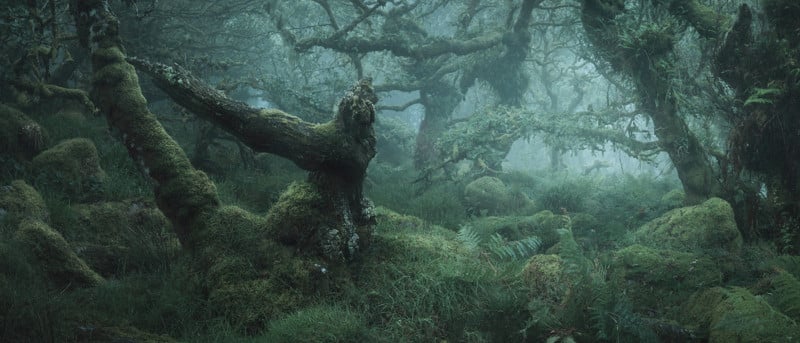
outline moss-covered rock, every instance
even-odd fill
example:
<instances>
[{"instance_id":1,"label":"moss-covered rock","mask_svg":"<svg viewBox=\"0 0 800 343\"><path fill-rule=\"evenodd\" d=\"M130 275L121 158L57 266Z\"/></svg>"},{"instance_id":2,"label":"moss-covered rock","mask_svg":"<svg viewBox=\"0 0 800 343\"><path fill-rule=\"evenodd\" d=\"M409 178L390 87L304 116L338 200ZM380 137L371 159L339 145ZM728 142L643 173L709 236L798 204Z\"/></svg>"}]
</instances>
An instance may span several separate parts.
<instances>
[{"instance_id":1,"label":"moss-covered rock","mask_svg":"<svg viewBox=\"0 0 800 343\"><path fill-rule=\"evenodd\" d=\"M800 326L794 321L772 307L762 298L753 294L746 289L738 287L727 289L716 287L696 293L691 296L686 304L686 308L681 319L687 325L693 326L709 333L708 342L794 342L800 340Z\"/></svg>"},{"instance_id":2,"label":"moss-covered rock","mask_svg":"<svg viewBox=\"0 0 800 343\"><path fill-rule=\"evenodd\" d=\"M90 204L79 204L72 207L77 225L64 234L71 242L79 256L85 260L92 268L104 276L115 275L122 271L130 272L163 265L168 262L171 256L175 256L181 247L167 219L154 205L145 201L129 200L118 202L102 202Z\"/></svg>"},{"instance_id":3,"label":"moss-covered rock","mask_svg":"<svg viewBox=\"0 0 800 343\"><path fill-rule=\"evenodd\" d=\"M502 216L504 217L491 216L478 218L470 222L470 225L483 241L488 240L490 236L496 233L511 241L523 239L533 236L539 237L541 244L541 250L546 249L558 242L559 238L557 230L563 228L566 224L565 217L556 215L549 211L545 210L538 213L532 216Z\"/></svg>"},{"instance_id":4,"label":"moss-covered rock","mask_svg":"<svg viewBox=\"0 0 800 343\"><path fill-rule=\"evenodd\" d=\"M47 135L45 130L37 123L20 111L4 104L0 103L0 153L5 156L10 156L19 161L30 158L44 149L47 141ZM1 165L0 170L7 167Z\"/></svg>"},{"instance_id":5,"label":"moss-covered rock","mask_svg":"<svg viewBox=\"0 0 800 343\"><path fill-rule=\"evenodd\" d=\"M49 187L60 190L67 194L70 198L85 201L98 199L104 193L104 186L107 178L105 173L100 166L97 150L93 142L83 137L63 141L34 157L32 166L37 175L37 179L45 183Z\"/></svg>"},{"instance_id":6,"label":"moss-covered rock","mask_svg":"<svg viewBox=\"0 0 800 343\"><path fill-rule=\"evenodd\" d=\"M22 180L14 180L10 185L0 186L0 221L4 221L12 227L16 226L21 220L27 218L44 222L48 221L48 211L44 201L41 196L37 191Z\"/></svg>"},{"instance_id":7,"label":"moss-covered rock","mask_svg":"<svg viewBox=\"0 0 800 343\"><path fill-rule=\"evenodd\" d=\"M485 176L468 183L464 190L464 201L469 210L475 213L482 214L496 215L507 214L522 214L526 211L532 211L534 205L525 194L510 189L498 178L489 176Z\"/></svg>"},{"instance_id":8,"label":"moss-covered rock","mask_svg":"<svg viewBox=\"0 0 800 343\"><path fill-rule=\"evenodd\" d=\"M549 304L559 304L563 302L574 281L564 270L564 261L559 255L549 254L542 254L531 257L522 272L522 279L531 291L531 295L544 301Z\"/></svg>"},{"instance_id":9,"label":"moss-covered rock","mask_svg":"<svg viewBox=\"0 0 800 343\"><path fill-rule=\"evenodd\" d=\"M684 207L672 210L644 225L634 232L634 236L637 242L649 247L696 253L710 256L718 263L722 265L724 271L729 272L734 270L742 251L743 239L736 225L731 206L724 200L717 198L711 198L703 203L695 206Z\"/></svg>"},{"instance_id":10,"label":"moss-covered rock","mask_svg":"<svg viewBox=\"0 0 800 343\"><path fill-rule=\"evenodd\" d=\"M319 260L302 253L298 254L291 248L272 240L266 219L233 206L222 206L206 220L207 228L196 235L200 268L206 271L205 286L209 293L208 304L214 312L224 315L229 322L250 332L260 331L269 320L307 305L312 299L311 294L324 287L329 275L328 267Z\"/></svg>"},{"instance_id":11,"label":"moss-covered rock","mask_svg":"<svg viewBox=\"0 0 800 343\"><path fill-rule=\"evenodd\" d=\"M690 295L698 290L722 284L723 275L717 266L710 258L689 253L669 250L660 250L638 245L633 245L614 252L611 267L612 280L625 289L626 293L633 302L636 309L649 310L657 309L668 314L674 314L677 306L683 303Z\"/></svg>"},{"instance_id":12,"label":"moss-covered rock","mask_svg":"<svg viewBox=\"0 0 800 343\"><path fill-rule=\"evenodd\" d=\"M104 280L73 252L69 244L60 234L41 221L26 219L21 222L14 238L27 247L38 260L40 266L54 283L60 287L72 286L85 287L95 286Z\"/></svg>"},{"instance_id":13,"label":"moss-covered rock","mask_svg":"<svg viewBox=\"0 0 800 343\"><path fill-rule=\"evenodd\" d=\"M668 209L672 209L680 207L685 203L685 192L681 189L673 189L662 196L660 200L660 205L664 208Z\"/></svg>"},{"instance_id":14,"label":"moss-covered rock","mask_svg":"<svg viewBox=\"0 0 800 343\"><path fill-rule=\"evenodd\" d=\"M354 288L346 290L347 300L359 313L365 313L367 322L375 329L390 337L389 341L467 341L475 337L483 337L488 341L514 341L522 339L519 329L527 318L525 303L518 301L529 293L528 287L519 282L518 263L512 268L500 262L487 260L459 242L454 231L423 222L417 218L398 214L380 207L377 215L378 223L373 241L362 260L357 261L352 267Z\"/></svg>"}]
</instances>

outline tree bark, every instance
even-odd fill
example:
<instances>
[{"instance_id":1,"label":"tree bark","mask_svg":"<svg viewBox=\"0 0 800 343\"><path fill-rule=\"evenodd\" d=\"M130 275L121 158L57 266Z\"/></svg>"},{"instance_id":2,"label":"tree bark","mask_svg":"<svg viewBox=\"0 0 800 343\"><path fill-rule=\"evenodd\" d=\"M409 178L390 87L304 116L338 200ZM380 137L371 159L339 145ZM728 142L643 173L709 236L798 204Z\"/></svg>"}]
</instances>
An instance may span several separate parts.
<instances>
[{"instance_id":1,"label":"tree bark","mask_svg":"<svg viewBox=\"0 0 800 343\"><path fill-rule=\"evenodd\" d=\"M339 103L338 113L332 121L322 124L309 123L281 111L255 109L226 97L178 66L167 66L125 57L120 43L117 20L108 10L106 0L89 0L72 2L77 28L82 44L89 48L92 56L94 99L101 112L105 114L111 126L122 133L123 142L131 156L155 182L155 193L158 206L171 221L183 247L195 249L214 242L209 240L216 228L208 222L218 221L221 207L214 185L203 172L194 169L183 151L167 133L148 109L131 62L153 77L157 85L181 105L232 134L256 151L273 153L294 161L298 166L311 172L307 183L289 190L269 213L265 231L281 242L295 245L306 254L322 257L333 262L352 258L366 241L358 236L368 236L374 223L371 212L371 203L363 197L361 186L369 163L375 154L375 136L372 128L375 118L373 103L377 101L369 80L360 81ZM304 189L304 194L293 193L292 189ZM311 203L307 199L319 199Z\"/></svg>"},{"instance_id":2,"label":"tree bark","mask_svg":"<svg viewBox=\"0 0 800 343\"><path fill-rule=\"evenodd\" d=\"M642 47L626 47L620 40L621 29L617 25L615 18L624 11L624 2L620 0L582 0L582 20L586 33L599 55L608 61L613 68L626 74L632 78L636 86L642 107L650 116L653 121L655 134L661 146L668 154L675 167L686 194L686 202L690 204L698 203L712 196L721 196L721 187L701 144L678 113L675 96L671 90L670 81L668 77L670 65L666 56L672 51L674 40L668 33L653 33L645 32L638 40ZM640 54L643 47L647 54Z\"/></svg>"}]
</instances>

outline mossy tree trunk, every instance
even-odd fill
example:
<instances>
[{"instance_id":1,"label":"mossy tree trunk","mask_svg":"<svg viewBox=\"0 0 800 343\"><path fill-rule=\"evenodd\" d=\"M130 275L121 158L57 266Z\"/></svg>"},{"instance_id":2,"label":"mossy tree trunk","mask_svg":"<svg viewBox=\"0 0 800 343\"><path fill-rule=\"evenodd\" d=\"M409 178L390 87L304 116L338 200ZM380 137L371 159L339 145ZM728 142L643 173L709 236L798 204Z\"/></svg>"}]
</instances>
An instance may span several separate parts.
<instances>
[{"instance_id":1,"label":"mossy tree trunk","mask_svg":"<svg viewBox=\"0 0 800 343\"><path fill-rule=\"evenodd\" d=\"M670 83L671 64L669 57L675 43L675 38L669 30L641 30L631 42L623 42L621 37L625 29L617 24L617 16L624 12L624 0L581 0L581 19L587 36L600 56L608 61L614 69L627 75L634 81L642 107L650 116L653 121L655 134L664 150L670 157L681 181L686 195L686 201L691 204L698 203L721 192L721 186L701 144L678 113L677 100ZM675 0L672 8L685 9L687 5Z\"/></svg>"},{"instance_id":2,"label":"mossy tree trunk","mask_svg":"<svg viewBox=\"0 0 800 343\"><path fill-rule=\"evenodd\" d=\"M268 216L270 220L262 230L282 243L298 245L303 254L322 257L333 262L353 257L365 240L358 237L369 233L373 224L370 202L363 197L361 185L369 163L375 154L375 139L373 130L375 97L369 80L360 81L341 101L336 117L328 123L312 124L278 110L261 110L227 98L178 66L167 66L136 59L127 60L118 36L118 21L108 10L106 0L72 1L79 38L92 55L94 100L112 127L120 131L129 154L155 182L155 193L158 206L171 221L183 246L196 251L206 251L202 244L214 244L203 238L214 236L210 222L219 215L220 203L214 185L204 173L193 168L185 153L167 133L147 107L132 63L153 77L157 85L178 103L230 133L258 152L272 153L291 160L311 174L307 183L292 189L304 189L305 194L284 194Z\"/></svg>"}]
</instances>

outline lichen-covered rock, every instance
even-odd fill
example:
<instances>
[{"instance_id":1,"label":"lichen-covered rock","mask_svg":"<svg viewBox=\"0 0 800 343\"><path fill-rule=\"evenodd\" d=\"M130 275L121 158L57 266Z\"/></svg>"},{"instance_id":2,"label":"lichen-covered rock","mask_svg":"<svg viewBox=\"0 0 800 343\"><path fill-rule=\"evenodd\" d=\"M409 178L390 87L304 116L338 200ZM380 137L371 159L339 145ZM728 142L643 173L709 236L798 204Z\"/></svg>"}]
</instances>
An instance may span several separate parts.
<instances>
[{"instance_id":1,"label":"lichen-covered rock","mask_svg":"<svg viewBox=\"0 0 800 343\"><path fill-rule=\"evenodd\" d=\"M732 208L726 201L718 198L711 198L703 203L695 206L684 207L672 210L644 225L634 233L635 240L643 245L651 247L703 254L712 257L716 262L721 264L726 272L734 270L742 251L743 239L736 225Z\"/></svg>"},{"instance_id":2,"label":"lichen-covered rock","mask_svg":"<svg viewBox=\"0 0 800 343\"><path fill-rule=\"evenodd\" d=\"M100 166L98 153L93 142L82 137L63 141L53 147L42 152L33 159L33 167L39 179L47 183L49 187L63 191L72 198L83 201L94 200L102 195L107 176Z\"/></svg>"},{"instance_id":3,"label":"lichen-covered rock","mask_svg":"<svg viewBox=\"0 0 800 343\"><path fill-rule=\"evenodd\" d=\"M685 252L655 249L639 245L633 245L613 252L611 269L612 280L625 288L625 292L634 303L635 308L646 310L653 309L658 309L669 313L673 312L678 305L683 303L690 295L698 290L722 284L723 277L722 273L713 261L707 257Z\"/></svg>"},{"instance_id":4,"label":"lichen-covered rock","mask_svg":"<svg viewBox=\"0 0 800 343\"><path fill-rule=\"evenodd\" d=\"M44 202L41 196L37 191L22 180L14 180L10 185L0 186L0 221L5 221L13 226L23 219L28 218L45 222L48 220L48 211Z\"/></svg>"},{"instance_id":5,"label":"lichen-covered rock","mask_svg":"<svg viewBox=\"0 0 800 343\"><path fill-rule=\"evenodd\" d=\"M681 319L686 324L709 333L708 341L712 343L743 342L795 342L800 340L800 326L790 318L773 308L761 297L754 295L746 289L738 287L727 289L719 287L715 287L697 293L691 296L687 302Z\"/></svg>"},{"instance_id":6,"label":"lichen-covered rock","mask_svg":"<svg viewBox=\"0 0 800 343\"><path fill-rule=\"evenodd\" d=\"M532 203L524 193L512 191L499 178L488 176L484 176L471 182L465 187L464 194L464 200L467 207L475 213L480 214L497 215L504 214L521 213L534 208Z\"/></svg>"},{"instance_id":7,"label":"lichen-covered rock","mask_svg":"<svg viewBox=\"0 0 800 343\"><path fill-rule=\"evenodd\" d=\"M68 242L57 232L41 221L26 219L21 222L14 238L27 247L38 260L38 264L55 284L61 287L73 286L84 287L91 287L100 283L104 280L73 252Z\"/></svg>"}]
</instances>

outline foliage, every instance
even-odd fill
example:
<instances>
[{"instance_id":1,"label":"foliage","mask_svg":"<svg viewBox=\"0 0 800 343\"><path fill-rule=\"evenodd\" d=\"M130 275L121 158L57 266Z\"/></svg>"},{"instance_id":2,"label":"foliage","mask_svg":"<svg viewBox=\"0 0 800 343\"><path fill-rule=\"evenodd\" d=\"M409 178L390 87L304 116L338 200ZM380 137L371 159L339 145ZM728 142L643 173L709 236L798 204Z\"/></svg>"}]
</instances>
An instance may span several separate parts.
<instances>
[{"instance_id":1,"label":"foliage","mask_svg":"<svg viewBox=\"0 0 800 343\"><path fill-rule=\"evenodd\" d=\"M531 316L527 329L531 334L556 342L579 338L590 340L622 342L658 342L657 336L652 329L652 324L640 314L635 312L630 299L624 293L621 284L609 279L606 270L608 266L596 261L592 262L586 258L572 235L570 221L565 219L564 226L560 231L561 239L558 245L559 256L563 263L562 289L553 294L562 294L555 304L548 304L549 300L534 298L529 306ZM550 311L540 311L541 306L545 306Z\"/></svg>"},{"instance_id":2,"label":"foliage","mask_svg":"<svg viewBox=\"0 0 800 343\"><path fill-rule=\"evenodd\" d=\"M371 337L370 333L362 316L347 309L329 305L321 305L300 310L283 318L271 322L267 334L259 338L269 342L307 342L311 343L336 342L355 342L375 341L376 337Z\"/></svg>"},{"instance_id":3,"label":"foliage","mask_svg":"<svg viewBox=\"0 0 800 343\"><path fill-rule=\"evenodd\" d=\"M773 104L775 97L779 97L783 92L783 90L779 88L763 88L755 87L752 94L746 99L743 105L745 106L752 105L769 105Z\"/></svg>"},{"instance_id":4,"label":"foliage","mask_svg":"<svg viewBox=\"0 0 800 343\"><path fill-rule=\"evenodd\" d=\"M576 182L564 182L550 187L541 193L537 198L538 203L545 209L549 210L555 213L580 212L584 210L584 202L587 192L591 187L591 183L578 181Z\"/></svg>"},{"instance_id":5,"label":"foliage","mask_svg":"<svg viewBox=\"0 0 800 343\"><path fill-rule=\"evenodd\" d=\"M416 216L432 223L456 230L460 224L467 220L467 210L461 199L463 185L451 182L434 183L423 192L417 192L416 187L413 181L416 176L415 171L404 169L396 169L381 163L373 163L368 170L369 174L365 187L365 193L378 205L386 207L398 212Z\"/></svg>"},{"instance_id":6,"label":"foliage","mask_svg":"<svg viewBox=\"0 0 800 343\"><path fill-rule=\"evenodd\" d=\"M345 287L343 296L357 312L366 314L366 321L388 341L424 341L435 340L461 341L471 337L479 342L495 337L492 341L520 340L519 331L524 319L524 305L517 301L526 291L515 279L515 263L508 264L498 259L484 259L483 255L467 248L457 237L474 246L478 236L463 226L460 234L384 209L380 208L375 236L367 257L352 267L359 276L354 288Z\"/></svg>"},{"instance_id":7,"label":"foliage","mask_svg":"<svg viewBox=\"0 0 800 343\"><path fill-rule=\"evenodd\" d=\"M771 306L762 298L754 295L745 288L735 287L722 290L723 298L711 311L710 334L710 341L750 341L769 342L792 341L800 332L800 326L794 321Z\"/></svg>"},{"instance_id":8,"label":"foliage","mask_svg":"<svg viewBox=\"0 0 800 343\"><path fill-rule=\"evenodd\" d=\"M800 282L797 277L785 271L779 270L770 280L774 289L768 294L767 299L773 307L796 322L800 322Z\"/></svg>"},{"instance_id":9,"label":"foliage","mask_svg":"<svg viewBox=\"0 0 800 343\"><path fill-rule=\"evenodd\" d=\"M506 260L522 260L534 254L539 248L542 242L536 237L529 237L524 239L513 241L508 241L498 233L496 233L490 237L490 240L487 244L487 248L498 258Z\"/></svg>"}]
</instances>

